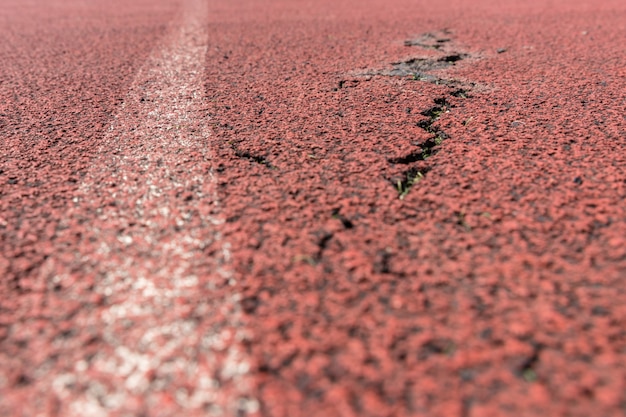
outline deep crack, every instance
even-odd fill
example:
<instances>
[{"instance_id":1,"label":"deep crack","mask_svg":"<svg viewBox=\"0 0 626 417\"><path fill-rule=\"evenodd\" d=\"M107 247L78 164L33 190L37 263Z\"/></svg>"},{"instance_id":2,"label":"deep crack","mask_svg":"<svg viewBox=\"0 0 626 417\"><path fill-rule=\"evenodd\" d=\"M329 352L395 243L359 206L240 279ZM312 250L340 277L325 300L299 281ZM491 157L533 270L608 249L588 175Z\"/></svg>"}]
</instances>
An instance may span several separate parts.
<instances>
[{"instance_id":1,"label":"deep crack","mask_svg":"<svg viewBox=\"0 0 626 417\"><path fill-rule=\"evenodd\" d=\"M438 152L438 147L449 136L441 130L434 128L433 125L451 106L445 97L441 97L434 100L435 106L421 112L420 114L428 118L417 123L417 126L424 130L432 135L429 139L417 145L417 150L412 151L406 155L394 158L389 158L388 162L395 165L399 164L403 165L407 165L426 160ZM396 189L400 199L403 199L414 185L424 178L428 168L418 169L413 167L403 173L403 178L393 178L391 181Z\"/></svg>"},{"instance_id":2,"label":"deep crack","mask_svg":"<svg viewBox=\"0 0 626 417\"><path fill-rule=\"evenodd\" d=\"M398 193L400 199L404 199L404 198L409 192L412 187L424 178L425 174L428 172L428 168L420 170L412 168L403 173L403 178L392 181Z\"/></svg>"},{"instance_id":3,"label":"deep crack","mask_svg":"<svg viewBox=\"0 0 626 417\"><path fill-rule=\"evenodd\" d=\"M404 41L404 46L436 50L436 57L414 57L403 61L392 63L392 69L370 70L354 74L367 80L373 76L402 77L449 87L448 91L445 96L434 99L434 106L419 113L427 119L418 121L416 125L431 135L428 139L420 143L413 143L417 147L410 149L406 154L386 159L392 165L407 165L408 169L403 172L400 178L396 174L389 179L398 193L399 198L403 199L417 182L422 180L431 167L424 162L439 151L439 147L449 136L446 132L435 126L435 122L452 108L448 98L466 98L470 97L469 93L477 84L456 79L446 78L441 71L453 66L466 59L473 56L469 53L459 52L450 36L451 32L447 30L436 32L428 32L414 39ZM342 79L334 90L358 85L358 80L349 81ZM411 114L411 109L407 108L407 114Z\"/></svg>"}]
</instances>

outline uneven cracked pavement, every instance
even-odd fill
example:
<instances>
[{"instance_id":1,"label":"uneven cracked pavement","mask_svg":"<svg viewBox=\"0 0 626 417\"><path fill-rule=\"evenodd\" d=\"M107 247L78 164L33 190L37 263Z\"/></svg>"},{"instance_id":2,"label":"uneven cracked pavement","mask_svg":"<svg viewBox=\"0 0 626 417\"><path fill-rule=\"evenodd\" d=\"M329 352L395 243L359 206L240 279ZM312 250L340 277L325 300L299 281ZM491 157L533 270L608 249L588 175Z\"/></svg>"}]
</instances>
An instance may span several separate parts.
<instances>
[{"instance_id":1,"label":"uneven cracked pavement","mask_svg":"<svg viewBox=\"0 0 626 417\"><path fill-rule=\"evenodd\" d=\"M122 0L0 0L0 373L0 416L626 416L626 4L620 0L501 1L345 0L328 1Z\"/></svg>"}]
</instances>

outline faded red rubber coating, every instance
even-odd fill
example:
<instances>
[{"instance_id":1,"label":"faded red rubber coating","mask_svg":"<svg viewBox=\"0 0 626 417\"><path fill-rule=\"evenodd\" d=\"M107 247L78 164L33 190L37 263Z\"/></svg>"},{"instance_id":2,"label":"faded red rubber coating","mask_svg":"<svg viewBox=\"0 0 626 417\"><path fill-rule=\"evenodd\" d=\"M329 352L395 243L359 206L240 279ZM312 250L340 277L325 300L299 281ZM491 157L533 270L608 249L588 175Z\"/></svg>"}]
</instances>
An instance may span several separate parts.
<instances>
[{"instance_id":1,"label":"faded red rubber coating","mask_svg":"<svg viewBox=\"0 0 626 417\"><path fill-rule=\"evenodd\" d=\"M244 326L252 336L238 342L251 360L252 393L262 416L613 416L626 415L626 307L625 300L626 254L625 3L616 0L531 2L450 1L267 1L209 1L206 73L206 120L223 223L218 230L232 248L233 292L243 294ZM77 355L88 359L100 347L86 334L71 333L77 317L93 315L108 301L94 300L85 271L75 270L81 299L64 299L63 291L38 278L43 261L68 252L80 240L59 229L82 172L99 161L91 157L132 77L175 15L179 2L82 6L58 1L52 5L8 3L3 13L1 59L0 273L0 361L10 377L0 383L0 411L8 415L58 415L64 406L55 393L37 382L64 371L63 344L71 344ZM394 63L421 57L441 58L447 53L463 54L464 59L435 72L440 84L384 75ZM435 131L446 135L428 159L399 163L420 150ZM443 51L404 44L426 33L449 38ZM147 415L175 415L176 401L161 409L138 398L136 409ZM397 183L418 170L425 174L400 200ZM438 119L427 121L439 102Z\"/></svg>"}]
</instances>

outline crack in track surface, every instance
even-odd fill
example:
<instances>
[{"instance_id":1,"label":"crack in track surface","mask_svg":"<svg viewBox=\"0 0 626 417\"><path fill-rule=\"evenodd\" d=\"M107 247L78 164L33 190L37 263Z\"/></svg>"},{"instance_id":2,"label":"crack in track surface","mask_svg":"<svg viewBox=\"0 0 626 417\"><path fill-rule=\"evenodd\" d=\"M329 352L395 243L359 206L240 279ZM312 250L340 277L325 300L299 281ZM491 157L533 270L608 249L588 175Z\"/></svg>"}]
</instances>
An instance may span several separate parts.
<instances>
[{"instance_id":1,"label":"crack in track surface","mask_svg":"<svg viewBox=\"0 0 626 417\"><path fill-rule=\"evenodd\" d=\"M353 73L358 79L346 80L340 80L337 90L344 88L358 86L360 77L369 80L374 76L397 77L444 86L449 89L443 97L435 98L433 106L420 112L425 118L415 125L430 135L428 139L415 144L402 155L387 158L388 164L406 166L405 170L399 174L392 175L389 180L396 190L400 199L404 198L413 186L422 180L427 172L433 167L425 161L438 152L442 143L449 137L447 133L434 125L437 120L453 106L447 98L468 98L470 90L476 87L474 83L449 78L441 71L453 66L459 62L472 57L470 53L460 52L450 36L451 32L447 30L438 31L425 33L414 39L405 40L404 45L408 47L417 47L427 50L432 50L434 56L422 57L414 57L392 63L392 69L368 70Z\"/></svg>"},{"instance_id":2,"label":"crack in track surface","mask_svg":"<svg viewBox=\"0 0 626 417\"><path fill-rule=\"evenodd\" d=\"M241 415L258 410L257 400L249 397L248 371L250 366L237 344L247 337L240 323L240 295L230 289L235 283L229 268L230 248L217 229L222 222L216 194L216 181L211 164L212 155L207 148L207 129L203 122L202 105L204 93L203 72L209 36L204 25L208 7L203 0L186 0L177 26L162 42L139 71L101 145L96 159L84 177L79 194L74 199L75 207L67 213L67 234L82 236L80 243L60 256L48 259L40 270L45 280L74 293L74 299L85 297L77 290L82 282L93 282L87 293L92 295L93 301L86 304L87 313L79 313L70 332L88 341L85 348L67 352L70 364L62 374L49 374L38 382L44 397L53 396L64 416L153 415ZM69 223L78 216L80 226Z\"/></svg>"},{"instance_id":3,"label":"crack in track surface","mask_svg":"<svg viewBox=\"0 0 626 417\"><path fill-rule=\"evenodd\" d=\"M427 50L432 50L428 56L413 56L391 63L392 69L373 69L353 72L354 76L370 78L374 76L406 77L414 80L427 82L439 85L445 85L458 90L455 94L462 94L466 91L475 87L474 83L464 82L460 80L446 77L441 71L454 66L461 61L477 57L469 53L463 51L454 43L449 31L445 30L437 32L427 32L414 39L405 40L404 45L408 47L417 47ZM348 80L342 80L339 87L350 82Z\"/></svg>"},{"instance_id":4,"label":"crack in track surface","mask_svg":"<svg viewBox=\"0 0 626 417\"><path fill-rule=\"evenodd\" d=\"M454 97L466 98L471 85L436 74L431 72L445 69L471 56L470 54L456 51L451 39L447 36L451 33L445 30L440 32L428 32L413 40L405 40L404 46L415 46L425 49L435 49L441 56L432 58L413 58L403 61L393 63L393 70L380 71L380 75L399 77L410 77L415 80L448 86L453 89L447 95ZM407 155L388 159L390 164L410 165L421 161L425 161L438 152L443 141L448 138L448 134L433 125L437 120L452 107L446 97L434 98L434 106L421 112L425 119L417 123L417 126L432 136L419 144L417 149L412 149ZM401 199L405 197L413 186L423 179L426 173L431 170L431 165L418 167L413 166L404 172L401 178L392 177L391 182L396 188Z\"/></svg>"}]
</instances>

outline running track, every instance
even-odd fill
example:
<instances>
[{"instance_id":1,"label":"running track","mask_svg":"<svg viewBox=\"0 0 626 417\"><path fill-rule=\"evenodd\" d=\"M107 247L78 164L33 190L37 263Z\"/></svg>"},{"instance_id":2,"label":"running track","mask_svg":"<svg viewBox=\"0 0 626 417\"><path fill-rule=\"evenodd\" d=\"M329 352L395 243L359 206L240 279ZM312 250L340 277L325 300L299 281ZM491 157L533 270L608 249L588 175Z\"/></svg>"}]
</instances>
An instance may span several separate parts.
<instances>
[{"instance_id":1,"label":"running track","mask_svg":"<svg viewBox=\"0 0 626 417\"><path fill-rule=\"evenodd\" d=\"M0 416L626 416L626 4L617 0L466 1L143 0L0 0Z\"/></svg>"}]
</instances>

